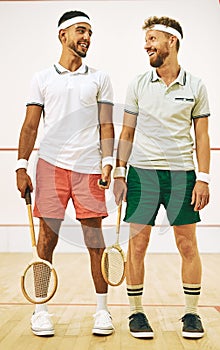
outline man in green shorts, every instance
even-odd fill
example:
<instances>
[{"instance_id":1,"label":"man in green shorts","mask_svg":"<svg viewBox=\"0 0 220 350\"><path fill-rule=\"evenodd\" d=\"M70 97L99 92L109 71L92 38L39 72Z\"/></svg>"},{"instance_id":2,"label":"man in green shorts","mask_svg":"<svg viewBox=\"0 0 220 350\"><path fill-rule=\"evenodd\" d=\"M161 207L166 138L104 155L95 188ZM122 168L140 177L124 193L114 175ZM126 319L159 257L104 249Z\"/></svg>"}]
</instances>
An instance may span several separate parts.
<instances>
[{"instance_id":1,"label":"man in green shorts","mask_svg":"<svg viewBox=\"0 0 220 350\"><path fill-rule=\"evenodd\" d=\"M117 205L123 200L127 202L125 221L130 223L130 235L127 260L127 290L130 306L129 328L132 336L139 338L152 338L154 333L143 310L142 299L144 280L144 259L150 236L152 226L154 226L158 211L161 205L165 207L168 219L174 231L176 243L182 259L182 280L185 299L185 314L182 318L183 325L182 336L189 338L201 338L205 333L197 309L201 286L201 263L196 240L196 223L200 221L199 211L209 203L209 182L210 150L208 128L209 107L206 89L201 80L187 72L179 65L177 55L183 35L181 26L176 20L166 17L149 17L142 28L146 31L146 40L145 49L149 56L151 70L137 76L130 84L127 91L123 124L118 147L116 167L114 173L114 192ZM198 171L196 176L193 158L193 140L189 131L193 123L195 134L195 143ZM129 164L128 176L126 172L127 164Z\"/></svg>"}]
</instances>

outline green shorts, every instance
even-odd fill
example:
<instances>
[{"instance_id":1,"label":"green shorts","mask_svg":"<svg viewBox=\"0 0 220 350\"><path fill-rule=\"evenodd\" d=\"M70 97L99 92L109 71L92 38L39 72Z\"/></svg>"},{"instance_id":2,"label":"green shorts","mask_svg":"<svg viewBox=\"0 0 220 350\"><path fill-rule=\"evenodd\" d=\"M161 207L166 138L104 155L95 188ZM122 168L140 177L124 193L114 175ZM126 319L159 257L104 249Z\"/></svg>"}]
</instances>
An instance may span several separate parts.
<instances>
[{"instance_id":1,"label":"green shorts","mask_svg":"<svg viewBox=\"0 0 220 350\"><path fill-rule=\"evenodd\" d=\"M194 170L190 171L149 170L137 168L130 166L129 169L127 181L128 188L127 197L127 206L124 221L127 222L154 226L156 217L159 211L160 205L164 206L166 210L167 216L171 226L176 225L182 225L195 223L200 221L199 211L194 211L194 205L191 205L192 192L195 184L196 178Z\"/></svg>"}]
</instances>

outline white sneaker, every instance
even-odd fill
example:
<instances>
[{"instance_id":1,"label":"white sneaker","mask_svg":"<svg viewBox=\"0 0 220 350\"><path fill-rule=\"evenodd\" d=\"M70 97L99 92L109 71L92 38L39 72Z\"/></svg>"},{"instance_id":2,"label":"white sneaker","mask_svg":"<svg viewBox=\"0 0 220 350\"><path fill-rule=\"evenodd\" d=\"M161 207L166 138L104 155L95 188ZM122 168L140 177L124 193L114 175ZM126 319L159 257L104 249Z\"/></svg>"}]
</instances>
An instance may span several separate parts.
<instances>
[{"instance_id":1,"label":"white sneaker","mask_svg":"<svg viewBox=\"0 0 220 350\"><path fill-rule=\"evenodd\" d=\"M31 328L33 333L38 336L53 336L55 332L54 333L54 328L50 317L53 316L46 311L39 311L41 312L34 313L31 318Z\"/></svg>"},{"instance_id":2,"label":"white sneaker","mask_svg":"<svg viewBox=\"0 0 220 350\"><path fill-rule=\"evenodd\" d=\"M100 310L95 314L93 315L95 320L93 330L92 328L92 333L96 335L109 335L113 333L114 329L112 322L112 318L109 312L105 310Z\"/></svg>"}]
</instances>

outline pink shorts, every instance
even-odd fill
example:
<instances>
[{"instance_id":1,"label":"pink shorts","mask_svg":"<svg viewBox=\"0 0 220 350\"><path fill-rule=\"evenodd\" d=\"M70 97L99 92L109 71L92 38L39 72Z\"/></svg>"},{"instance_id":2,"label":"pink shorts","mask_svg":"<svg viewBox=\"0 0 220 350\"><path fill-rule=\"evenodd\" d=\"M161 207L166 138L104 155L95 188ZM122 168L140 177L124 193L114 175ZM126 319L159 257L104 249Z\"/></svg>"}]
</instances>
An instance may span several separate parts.
<instances>
[{"instance_id":1,"label":"pink shorts","mask_svg":"<svg viewBox=\"0 0 220 350\"><path fill-rule=\"evenodd\" d=\"M34 211L33 213L35 217L39 217L59 219L64 220L65 212L69 199L72 199L76 214L78 220L82 219L108 216L105 200L105 191L99 188L97 184L98 180L101 178L100 174L84 174L75 172L70 170L66 170L55 166L39 158L36 173L36 190Z\"/></svg>"}]
</instances>

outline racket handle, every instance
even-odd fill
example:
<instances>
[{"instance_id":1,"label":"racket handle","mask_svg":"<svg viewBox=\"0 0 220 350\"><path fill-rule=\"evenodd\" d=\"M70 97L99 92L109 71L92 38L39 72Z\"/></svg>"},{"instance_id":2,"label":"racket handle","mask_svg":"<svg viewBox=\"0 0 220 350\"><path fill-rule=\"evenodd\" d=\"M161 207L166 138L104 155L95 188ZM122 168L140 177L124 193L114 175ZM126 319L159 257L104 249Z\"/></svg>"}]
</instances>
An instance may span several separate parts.
<instances>
[{"instance_id":1,"label":"racket handle","mask_svg":"<svg viewBox=\"0 0 220 350\"><path fill-rule=\"evenodd\" d=\"M28 213L29 223L30 231L31 235L32 247L35 247L36 245L35 233L34 228L33 216L32 212L31 199L31 194L29 186L28 186L25 191L25 199L27 207Z\"/></svg>"},{"instance_id":2,"label":"racket handle","mask_svg":"<svg viewBox=\"0 0 220 350\"><path fill-rule=\"evenodd\" d=\"M30 189L28 186L25 191L25 197L26 205L31 205L31 194Z\"/></svg>"},{"instance_id":3,"label":"racket handle","mask_svg":"<svg viewBox=\"0 0 220 350\"><path fill-rule=\"evenodd\" d=\"M107 186L108 182L107 181L103 181L101 178L99 181L99 184L103 186Z\"/></svg>"},{"instance_id":4,"label":"racket handle","mask_svg":"<svg viewBox=\"0 0 220 350\"><path fill-rule=\"evenodd\" d=\"M122 203L120 203L118 207L117 219L116 228L116 233L118 234L120 229L121 215Z\"/></svg>"}]
</instances>

